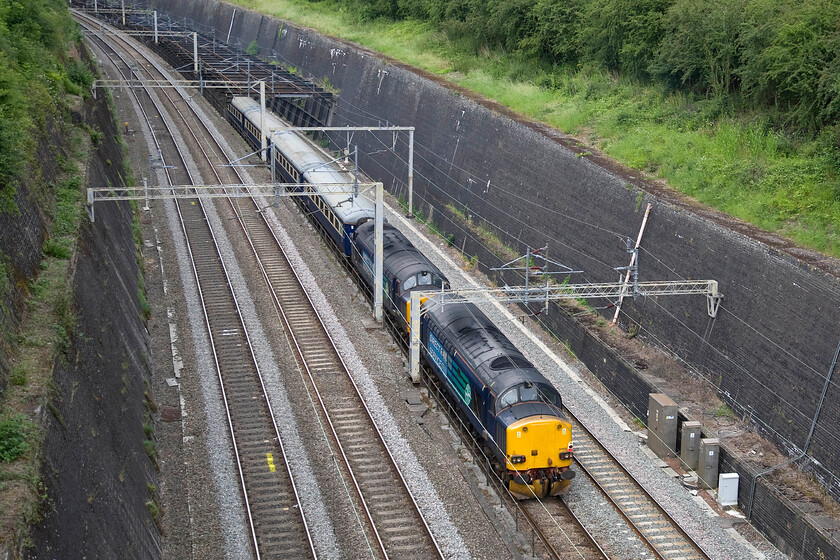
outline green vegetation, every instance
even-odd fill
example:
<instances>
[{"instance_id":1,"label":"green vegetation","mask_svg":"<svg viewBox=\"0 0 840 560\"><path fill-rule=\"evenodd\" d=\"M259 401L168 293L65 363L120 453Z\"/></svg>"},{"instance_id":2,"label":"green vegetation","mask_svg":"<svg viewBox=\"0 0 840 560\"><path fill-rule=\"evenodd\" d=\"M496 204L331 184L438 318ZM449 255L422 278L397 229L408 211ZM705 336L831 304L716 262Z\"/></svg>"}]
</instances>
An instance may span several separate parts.
<instances>
[{"instance_id":1,"label":"green vegetation","mask_svg":"<svg viewBox=\"0 0 840 560\"><path fill-rule=\"evenodd\" d=\"M256 40L253 40L248 46L246 49L246 53L251 56L256 57L259 53L260 48Z\"/></svg>"},{"instance_id":2,"label":"green vegetation","mask_svg":"<svg viewBox=\"0 0 840 560\"><path fill-rule=\"evenodd\" d=\"M103 141L101 133L73 123L70 112L88 93L95 75L79 56L82 38L63 0L13 0L0 3L0 214L18 214L15 196L23 181L46 218L47 238L42 247L43 259L36 279L17 277L9 259L0 247L0 302L14 285L28 295L25 315L17 330L8 328L3 349L12 368L0 405L0 514L0 545L11 547L27 543L27 524L36 523L47 494L41 480L43 429L31 415L39 406L50 411L62 428L68 428L54 400L57 395L51 372L57 359L65 361L77 326L73 307L72 276L67 274L83 214L81 165L89 156L91 145ZM49 181L40 166L49 162ZM56 142L57 136L66 138L64 147ZM39 160L35 154L46 155L50 160Z\"/></svg>"},{"instance_id":3,"label":"green vegetation","mask_svg":"<svg viewBox=\"0 0 840 560\"><path fill-rule=\"evenodd\" d=\"M278 16L364 45L437 74L579 138L649 177L667 180L670 186L723 211L827 253L840 257L840 12L839 0L640 0L572 0L561 2L550 0L289 0L280 3L264 0L238 0L238 4Z\"/></svg>"},{"instance_id":4,"label":"green vegetation","mask_svg":"<svg viewBox=\"0 0 840 560\"><path fill-rule=\"evenodd\" d=\"M81 41L81 36L72 22L65 3L60 0L33 0L29 1L11 0L0 4L0 203L0 213L17 213L14 197L18 183L34 163L35 143L33 131L49 117L56 116L65 105L64 92L76 93L92 79L75 64L68 66L71 50L71 41Z\"/></svg>"},{"instance_id":5,"label":"green vegetation","mask_svg":"<svg viewBox=\"0 0 840 560\"><path fill-rule=\"evenodd\" d=\"M141 315L147 322L151 316L151 306L146 296L146 291L145 280L142 271L138 271L138 299L140 303Z\"/></svg>"},{"instance_id":6,"label":"green vegetation","mask_svg":"<svg viewBox=\"0 0 840 560\"><path fill-rule=\"evenodd\" d=\"M28 435L33 429L33 425L26 415L22 414L17 414L0 420L0 461L10 462L16 459L28 450L30 446L28 439Z\"/></svg>"},{"instance_id":7,"label":"green vegetation","mask_svg":"<svg viewBox=\"0 0 840 560\"><path fill-rule=\"evenodd\" d=\"M712 410L713 415L718 418L735 418L735 414L730 408L729 406L722 402L717 408Z\"/></svg>"},{"instance_id":8,"label":"green vegetation","mask_svg":"<svg viewBox=\"0 0 840 560\"><path fill-rule=\"evenodd\" d=\"M503 262L507 262L519 256L515 251L504 243L495 231L486 222L476 223L471 215L469 215L452 204L446 204L447 211L451 214L452 218L464 231L478 239Z\"/></svg>"}]
</instances>

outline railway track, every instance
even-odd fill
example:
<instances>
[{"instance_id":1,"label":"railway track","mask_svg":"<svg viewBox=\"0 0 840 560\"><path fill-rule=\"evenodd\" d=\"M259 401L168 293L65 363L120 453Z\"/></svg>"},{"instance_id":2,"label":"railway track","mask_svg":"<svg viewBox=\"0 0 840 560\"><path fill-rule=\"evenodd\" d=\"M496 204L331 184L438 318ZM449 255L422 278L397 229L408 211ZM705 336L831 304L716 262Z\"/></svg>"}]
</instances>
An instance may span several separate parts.
<instances>
[{"instance_id":1,"label":"railway track","mask_svg":"<svg viewBox=\"0 0 840 560\"><path fill-rule=\"evenodd\" d=\"M509 492L493 469L488 455L484 451L469 426L462 418L457 408L453 406L445 391L436 380L426 372L423 376L423 382L453 426L460 432L463 442L469 444L473 455L481 465L489 485L496 488L503 504L516 522L517 531L525 535L530 534L529 545L532 556L538 554L555 560L563 560L571 558L584 560L608 559L608 555L571 509L559 498L519 501ZM522 531L523 527L519 522L520 517L524 520L528 529L527 533ZM511 552L522 557L523 551L512 550Z\"/></svg>"},{"instance_id":2,"label":"railway track","mask_svg":"<svg viewBox=\"0 0 840 560\"><path fill-rule=\"evenodd\" d=\"M621 464L567 408L563 410L573 426L575 461L583 475L587 476L656 558L663 560L710 560L710 556L683 530L678 522L632 476ZM552 558L610 558L609 553L601 545L597 536L592 534L561 499L530 500L519 502L512 498L493 471L486 454L481 450L481 445L463 421L446 393L428 372L424 372L423 381L449 418L452 425L458 427L463 441L471 444L473 453L483 464L485 474L508 504L508 510L514 517L522 515L535 535L533 541L538 543L545 555ZM404 339L395 334L402 343L403 352L408 352Z\"/></svg>"},{"instance_id":3,"label":"railway track","mask_svg":"<svg viewBox=\"0 0 840 560\"><path fill-rule=\"evenodd\" d=\"M231 204L250 243L258 266L262 270L313 390L321 407L322 413L368 521L367 529L382 558L443 558L442 553L352 378L269 226L260 213L243 215ZM259 380L259 372L251 368L242 350L250 347L243 322L232 323L233 310L222 299L226 282L212 263L213 257L223 267L212 239L202 233L196 234L184 227L184 233L188 237L199 284L217 287L208 292L202 289L202 300L213 299L205 304L206 316L217 355L225 351L222 359L217 358L220 372L232 371L233 375L220 375L221 383L235 392L226 401L236 446L257 453L238 462L247 469L270 467L275 454L249 441L240 446L237 425L247 426L245 433L265 438L266 426L252 406L258 393L253 380ZM201 148L220 184L224 183L213 165L213 159L231 162L209 130L200 135L204 141L212 139L210 150ZM250 508L268 500L248 498L248 487L260 491L265 488L265 476L243 475L246 502ZM206 222L200 204L182 204L183 223ZM283 551L287 557L303 557L295 547ZM270 537L282 542L282 532L272 531ZM277 506L284 510L295 509L293 505L285 502ZM229 168L238 183L244 182L234 168ZM268 418L274 419L266 396ZM200 145L199 135L191 131L192 138ZM254 541L259 544L265 541L257 536ZM274 425L276 442L281 441ZM216 344L217 335L221 337L221 344ZM191 127L182 115L185 127Z\"/></svg>"},{"instance_id":4,"label":"railway track","mask_svg":"<svg viewBox=\"0 0 840 560\"><path fill-rule=\"evenodd\" d=\"M574 441L576 462L580 468L593 482L627 522L647 545L657 558L668 560L710 560L708 556L699 543L695 542L652 496L630 474L570 412L566 411L573 424Z\"/></svg>"},{"instance_id":5,"label":"railway track","mask_svg":"<svg viewBox=\"0 0 840 560\"><path fill-rule=\"evenodd\" d=\"M580 521L574 513L562 499L555 499L531 500L519 503L521 510L529 524L540 535L541 539L549 550L549 555L553 558L578 558L582 560L605 560L609 558L608 554Z\"/></svg>"},{"instance_id":6,"label":"railway track","mask_svg":"<svg viewBox=\"0 0 840 560\"><path fill-rule=\"evenodd\" d=\"M262 214L239 214L240 222L258 259L266 281L275 299L276 306L288 331L329 430L345 464L369 523L369 527L384 557L405 558L442 558L443 554L424 519L419 507L387 446L360 392L294 270Z\"/></svg>"},{"instance_id":7,"label":"railway track","mask_svg":"<svg viewBox=\"0 0 840 560\"><path fill-rule=\"evenodd\" d=\"M193 268L219 380L247 515L255 557L316 558L315 551L271 407L248 336L246 328L213 233L199 198L176 203ZM148 111L153 108L167 129L167 134L154 134L157 149L179 154L186 180L195 185L185 155L174 141L163 109L151 94L144 100L132 90L153 131ZM115 62L124 78L132 71L128 61L99 37L98 42L103 52L112 51L119 60ZM75 14L86 29L94 31L97 21ZM174 171L166 170L168 180L173 184Z\"/></svg>"}]
</instances>

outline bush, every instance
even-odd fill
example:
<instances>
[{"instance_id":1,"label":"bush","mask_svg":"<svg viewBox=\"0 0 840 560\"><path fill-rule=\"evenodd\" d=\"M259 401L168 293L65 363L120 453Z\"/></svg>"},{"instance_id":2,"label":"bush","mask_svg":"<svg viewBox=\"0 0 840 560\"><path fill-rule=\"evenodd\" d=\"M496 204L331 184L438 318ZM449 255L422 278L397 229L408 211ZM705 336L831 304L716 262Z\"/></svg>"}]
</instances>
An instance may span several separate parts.
<instances>
[{"instance_id":1,"label":"bush","mask_svg":"<svg viewBox=\"0 0 840 560\"><path fill-rule=\"evenodd\" d=\"M143 289L138 289L138 299L140 304L141 310L141 316L146 320L150 319L152 311L151 306L146 297L145 293Z\"/></svg>"},{"instance_id":2,"label":"bush","mask_svg":"<svg viewBox=\"0 0 840 560\"><path fill-rule=\"evenodd\" d=\"M11 373L10 377L10 381L13 385L18 386L22 386L26 384L28 376L26 368L19 365L14 367Z\"/></svg>"},{"instance_id":3,"label":"bush","mask_svg":"<svg viewBox=\"0 0 840 560\"><path fill-rule=\"evenodd\" d=\"M259 45L255 39L247 46L246 52L249 56L256 57L259 53L260 49Z\"/></svg>"},{"instance_id":4,"label":"bush","mask_svg":"<svg viewBox=\"0 0 840 560\"><path fill-rule=\"evenodd\" d=\"M45 255L59 259L68 259L71 255L71 251L61 239L50 238L45 243L43 247L43 251Z\"/></svg>"},{"instance_id":5,"label":"bush","mask_svg":"<svg viewBox=\"0 0 840 560\"><path fill-rule=\"evenodd\" d=\"M655 61L650 66L651 72L672 87L686 87L704 94L710 92L718 96L732 91L736 83L736 73L739 63L737 54L739 33L743 24L743 16L746 0L679 0L669 9L665 19L665 34Z\"/></svg>"},{"instance_id":6,"label":"bush","mask_svg":"<svg viewBox=\"0 0 840 560\"><path fill-rule=\"evenodd\" d=\"M788 0L781 2L766 0L753 0L740 42L742 64L739 72L744 93L750 99L781 109L786 115L790 124L809 131L818 131L824 126L836 123L840 116L840 43L840 21L836 0Z\"/></svg>"},{"instance_id":7,"label":"bush","mask_svg":"<svg viewBox=\"0 0 840 560\"><path fill-rule=\"evenodd\" d=\"M0 460L10 462L16 459L28 450L30 446L27 440L32 427L32 424L26 416L22 414L17 415L0 420Z\"/></svg>"},{"instance_id":8,"label":"bush","mask_svg":"<svg viewBox=\"0 0 840 560\"><path fill-rule=\"evenodd\" d=\"M89 91L91 88L95 79L95 75L83 60L74 60L67 64L66 69L69 80L81 88L83 92Z\"/></svg>"}]
</instances>

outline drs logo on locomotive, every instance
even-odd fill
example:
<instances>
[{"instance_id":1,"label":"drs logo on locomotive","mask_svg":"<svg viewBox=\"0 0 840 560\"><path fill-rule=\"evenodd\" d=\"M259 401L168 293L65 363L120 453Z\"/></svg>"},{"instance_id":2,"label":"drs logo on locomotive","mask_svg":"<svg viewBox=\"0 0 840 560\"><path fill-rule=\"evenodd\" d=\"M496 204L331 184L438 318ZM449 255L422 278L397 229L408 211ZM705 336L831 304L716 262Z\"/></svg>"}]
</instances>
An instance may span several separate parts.
<instances>
[{"instance_id":1,"label":"drs logo on locomotive","mask_svg":"<svg viewBox=\"0 0 840 560\"><path fill-rule=\"evenodd\" d=\"M429 334L429 356L446 378L455 395L459 397L465 405L469 406L472 400L472 393L469 382L466 375L461 371L459 367L450 360L448 354L441 343L431 331Z\"/></svg>"},{"instance_id":2,"label":"drs logo on locomotive","mask_svg":"<svg viewBox=\"0 0 840 560\"><path fill-rule=\"evenodd\" d=\"M430 357L433 361L444 374L448 373L448 369L447 364L448 360L448 356L442 345L435 335L430 332L429 335L429 353Z\"/></svg>"}]
</instances>

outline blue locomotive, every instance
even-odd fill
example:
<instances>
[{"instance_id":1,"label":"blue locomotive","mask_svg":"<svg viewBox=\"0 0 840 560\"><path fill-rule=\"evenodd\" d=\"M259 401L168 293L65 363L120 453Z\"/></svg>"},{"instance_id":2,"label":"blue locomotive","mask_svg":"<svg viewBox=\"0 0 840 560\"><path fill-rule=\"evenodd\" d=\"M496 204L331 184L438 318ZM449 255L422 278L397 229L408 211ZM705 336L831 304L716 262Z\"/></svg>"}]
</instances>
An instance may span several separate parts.
<instances>
[{"instance_id":1,"label":"blue locomotive","mask_svg":"<svg viewBox=\"0 0 840 560\"><path fill-rule=\"evenodd\" d=\"M421 359L447 391L463 417L481 439L493 458L500 475L514 494L521 498L561 495L567 492L575 472L570 469L573 458L572 427L562 411L561 397L552 385L474 304L458 301L441 304L433 295L425 304L426 311L421 318ZM280 132L269 138L275 145L273 166L286 182L299 184L305 206L357 271L369 290L373 291L375 242L374 205L364 197L335 193L336 188L317 183L350 183L354 180L349 173L336 169L329 156L293 132ZM410 319L410 295L415 289L430 293L448 286L447 278L397 229L386 222L383 227L383 307L402 329L407 329ZM228 118L253 146L259 146L260 105L248 97L234 97L228 107ZM283 129L286 124L270 112L265 112L266 129Z\"/></svg>"},{"instance_id":2,"label":"blue locomotive","mask_svg":"<svg viewBox=\"0 0 840 560\"><path fill-rule=\"evenodd\" d=\"M562 411L561 397L554 387L521 353L499 329L474 304L449 300L445 305L433 296L425 305L426 310L421 320L421 358L442 382L475 432L481 437L495 462L500 475L508 484L509 489L520 498L541 497L566 493L575 474L570 468L573 457L572 427Z\"/></svg>"},{"instance_id":3,"label":"blue locomotive","mask_svg":"<svg viewBox=\"0 0 840 560\"><path fill-rule=\"evenodd\" d=\"M396 322L398 327L405 332L409 329L411 292L416 289L427 291L440 290L449 285L447 279L402 233L386 222L383 227L383 308ZM352 256L352 263L369 287L373 286L375 242L375 225L373 221L369 221L357 227L354 237L355 250Z\"/></svg>"}]
</instances>

